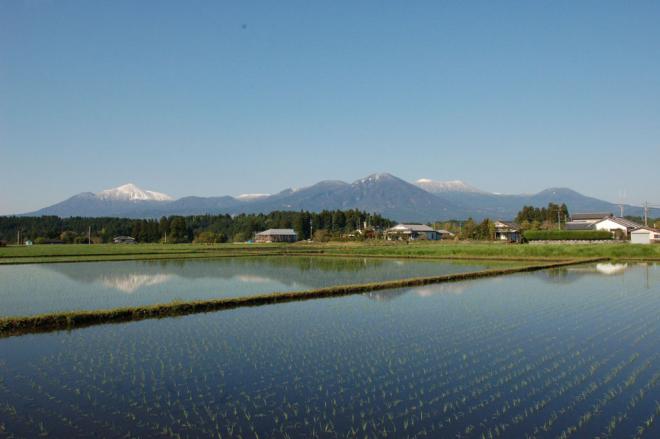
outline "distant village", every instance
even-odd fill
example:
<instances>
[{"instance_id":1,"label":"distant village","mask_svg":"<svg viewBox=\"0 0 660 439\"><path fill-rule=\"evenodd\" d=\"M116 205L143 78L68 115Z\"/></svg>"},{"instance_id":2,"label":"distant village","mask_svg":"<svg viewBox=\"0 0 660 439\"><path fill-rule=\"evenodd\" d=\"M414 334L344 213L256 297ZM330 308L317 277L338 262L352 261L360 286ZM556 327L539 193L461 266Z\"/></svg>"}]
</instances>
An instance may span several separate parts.
<instances>
[{"instance_id":1,"label":"distant village","mask_svg":"<svg viewBox=\"0 0 660 439\"><path fill-rule=\"evenodd\" d=\"M653 221L641 220L646 224L606 212L585 212L569 215L566 206L549 203L547 208L523 207L514 221L484 219L480 224L470 219L463 221L456 220L424 224L407 222L396 223L379 215L355 210L348 211L298 212L274 212L267 214L230 216L226 215L200 215L188 217L177 216L155 220L98 218L10 217L0 218L0 247L9 244L28 245L42 244L97 243L131 244L140 243L203 243L208 244L228 242L267 243L291 243L301 241L325 242L329 241L378 240L393 242L436 241L490 241L510 243L565 243L570 244L615 242L619 243L648 244L660 243L660 230Z\"/></svg>"},{"instance_id":2,"label":"distant village","mask_svg":"<svg viewBox=\"0 0 660 439\"><path fill-rule=\"evenodd\" d=\"M551 234L541 234L548 239L531 239L535 241L606 241L610 240L627 241L636 244L645 244L660 243L660 229L643 225L624 218L617 217L610 213L595 213L577 213L572 215L569 220L563 224L563 230L569 232L557 235L563 239L554 239ZM429 225L402 223L381 231L370 228L365 223L364 228L355 231L345 237L353 238L359 235L372 239L379 238L391 241L415 241L424 240L433 241L457 239L457 234L448 230L435 228ZM515 222L497 220L492 222L492 240L516 243L527 241L520 225ZM261 243L294 242L298 240L297 233L292 229L269 229L255 234L254 242ZM570 232L583 232L586 231L607 232L596 235L592 235ZM602 238L593 240L592 236Z\"/></svg>"}]
</instances>

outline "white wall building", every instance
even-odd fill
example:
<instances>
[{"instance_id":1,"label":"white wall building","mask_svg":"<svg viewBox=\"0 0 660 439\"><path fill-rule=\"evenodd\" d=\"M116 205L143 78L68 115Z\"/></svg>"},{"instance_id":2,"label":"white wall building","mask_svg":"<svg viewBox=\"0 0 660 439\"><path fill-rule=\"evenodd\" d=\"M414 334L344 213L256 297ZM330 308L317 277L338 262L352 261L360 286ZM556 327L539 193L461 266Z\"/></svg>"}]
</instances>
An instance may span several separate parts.
<instances>
[{"instance_id":1,"label":"white wall building","mask_svg":"<svg viewBox=\"0 0 660 439\"><path fill-rule=\"evenodd\" d=\"M385 231L386 240L416 240L420 239L435 240L441 239L441 233L426 225L416 224L399 224Z\"/></svg>"},{"instance_id":2,"label":"white wall building","mask_svg":"<svg viewBox=\"0 0 660 439\"><path fill-rule=\"evenodd\" d=\"M629 220L624 218L614 217L608 217L602 219L594 224L595 230L606 230L610 232L614 232L619 229L624 236L628 236L629 233L636 229L642 227L641 225Z\"/></svg>"},{"instance_id":3,"label":"white wall building","mask_svg":"<svg viewBox=\"0 0 660 439\"><path fill-rule=\"evenodd\" d=\"M635 230L630 233L631 239L631 243L636 244L645 244L660 243L660 230L649 227L642 227L636 230Z\"/></svg>"}]
</instances>

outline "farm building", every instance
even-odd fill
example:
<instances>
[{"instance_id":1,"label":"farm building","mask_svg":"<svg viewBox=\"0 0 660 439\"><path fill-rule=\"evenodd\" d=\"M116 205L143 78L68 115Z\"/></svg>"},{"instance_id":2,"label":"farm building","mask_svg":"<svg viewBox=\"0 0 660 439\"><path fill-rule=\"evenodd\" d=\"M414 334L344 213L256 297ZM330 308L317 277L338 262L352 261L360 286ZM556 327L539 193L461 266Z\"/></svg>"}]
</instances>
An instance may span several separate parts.
<instances>
[{"instance_id":1,"label":"farm building","mask_svg":"<svg viewBox=\"0 0 660 439\"><path fill-rule=\"evenodd\" d=\"M565 230L603 230L608 231L620 237L627 237L632 231L641 227L641 225L632 221L609 214L601 213L594 213L590 214L577 214L573 215L572 220L565 224ZM601 219L596 219L599 215Z\"/></svg>"},{"instance_id":2,"label":"farm building","mask_svg":"<svg viewBox=\"0 0 660 439\"><path fill-rule=\"evenodd\" d=\"M135 238L128 236L117 236L113 238L113 243L118 244L136 244L137 242Z\"/></svg>"},{"instance_id":3,"label":"farm building","mask_svg":"<svg viewBox=\"0 0 660 439\"><path fill-rule=\"evenodd\" d=\"M449 231L442 229L437 229L439 230L435 230L440 234L440 239L453 239L455 236L455 234Z\"/></svg>"},{"instance_id":4,"label":"farm building","mask_svg":"<svg viewBox=\"0 0 660 439\"><path fill-rule=\"evenodd\" d=\"M631 239L631 243L636 244L647 244L660 243L660 229L659 229L644 226L640 228L635 230L630 233Z\"/></svg>"},{"instance_id":5,"label":"farm building","mask_svg":"<svg viewBox=\"0 0 660 439\"><path fill-rule=\"evenodd\" d=\"M629 233L638 228L642 227L642 225L626 219L612 216L604 218L594 224L593 226L595 230L605 230L609 231L613 233L618 233L623 236L627 237Z\"/></svg>"},{"instance_id":6,"label":"farm building","mask_svg":"<svg viewBox=\"0 0 660 439\"><path fill-rule=\"evenodd\" d=\"M297 238L296 232L292 229L270 229L257 233L255 237L255 242L265 243L280 242L296 242Z\"/></svg>"},{"instance_id":7,"label":"farm building","mask_svg":"<svg viewBox=\"0 0 660 439\"><path fill-rule=\"evenodd\" d=\"M594 226L595 224L608 218L613 218L613 214L605 212L592 212L590 213L576 213L572 215L570 221L565 222L565 230L594 230Z\"/></svg>"},{"instance_id":8,"label":"farm building","mask_svg":"<svg viewBox=\"0 0 660 439\"><path fill-rule=\"evenodd\" d=\"M521 238L520 226L516 223L512 222L498 220L494 222L495 228L495 239L504 241L513 242L519 242Z\"/></svg>"},{"instance_id":9,"label":"farm building","mask_svg":"<svg viewBox=\"0 0 660 439\"><path fill-rule=\"evenodd\" d=\"M430 240L437 240L441 239L441 233L426 225L416 224L399 224L385 231L385 236L387 240L417 240L421 239Z\"/></svg>"},{"instance_id":10,"label":"farm building","mask_svg":"<svg viewBox=\"0 0 660 439\"><path fill-rule=\"evenodd\" d=\"M605 218L613 217L613 213L601 212L592 212L590 213L576 213L571 216L571 221L569 222L576 223L581 223L594 224L600 221Z\"/></svg>"}]
</instances>

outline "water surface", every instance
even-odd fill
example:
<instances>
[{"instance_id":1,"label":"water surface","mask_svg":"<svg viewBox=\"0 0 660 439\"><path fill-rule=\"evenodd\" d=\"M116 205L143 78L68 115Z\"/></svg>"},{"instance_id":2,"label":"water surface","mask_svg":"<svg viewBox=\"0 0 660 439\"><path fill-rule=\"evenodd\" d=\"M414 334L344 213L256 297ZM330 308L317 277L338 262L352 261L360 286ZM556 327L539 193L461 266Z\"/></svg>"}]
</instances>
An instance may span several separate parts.
<instances>
[{"instance_id":1,"label":"water surface","mask_svg":"<svg viewBox=\"0 0 660 439\"><path fill-rule=\"evenodd\" d=\"M525 437L660 437L660 342L660 266L630 265L594 265L343 297L240 309L175 318L98 326L65 332L0 339L0 420L5 433L28 437L46 434L57 437L82 437L94 434L105 437L141 436L214 437Z\"/></svg>"},{"instance_id":2,"label":"water surface","mask_svg":"<svg viewBox=\"0 0 660 439\"><path fill-rule=\"evenodd\" d=\"M485 269L495 264L484 262L454 262L411 260L315 257L289 257L275 256L204 259L36 264L0 266L0 316L38 314L48 312L87 309L101 309L171 302L242 296L279 291L290 291L324 287L332 285L371 282L421 276L431 276Z\"/></svg>"}]
</instances>

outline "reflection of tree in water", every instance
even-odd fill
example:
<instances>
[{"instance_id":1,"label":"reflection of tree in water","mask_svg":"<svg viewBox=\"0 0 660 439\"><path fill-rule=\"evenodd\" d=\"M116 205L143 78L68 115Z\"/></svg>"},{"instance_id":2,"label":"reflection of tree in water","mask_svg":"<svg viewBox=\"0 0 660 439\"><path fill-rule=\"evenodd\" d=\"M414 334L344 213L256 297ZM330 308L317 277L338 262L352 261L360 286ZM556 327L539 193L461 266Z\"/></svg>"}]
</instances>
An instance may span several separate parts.
<instances>
[{"instance_id":1,"label":"reflection of tree in water","mask_svg":"<svg viewBox=\"0 0 660 439\"><path fill-rule=\"evenodd\" d=\"M535 276L547 282L553 283L557 283L566 284L571 283L578 279L581 276L569 272L566 267L556 267L558 268L553 268L536 272L535 271Z\"/></svg>"}]
</instances>

